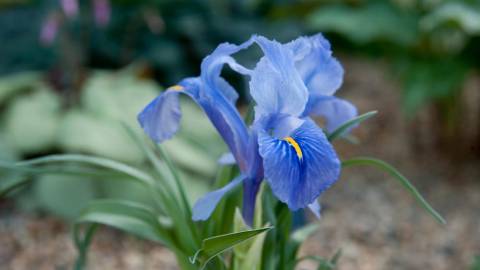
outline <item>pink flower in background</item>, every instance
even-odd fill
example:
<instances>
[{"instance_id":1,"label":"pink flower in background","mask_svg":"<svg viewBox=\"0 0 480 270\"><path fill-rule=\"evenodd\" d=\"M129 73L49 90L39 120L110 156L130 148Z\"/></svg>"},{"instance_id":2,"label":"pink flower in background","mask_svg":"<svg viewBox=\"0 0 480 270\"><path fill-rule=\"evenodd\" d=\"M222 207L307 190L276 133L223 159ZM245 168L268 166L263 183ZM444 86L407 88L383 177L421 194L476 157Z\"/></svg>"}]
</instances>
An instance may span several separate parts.
<instances>
[{"instance_id":1,"label":"pink flower in background","mask_svg":"<svg viewBox=\"0 0 480 270\"><path fill-rule=\"evenodd\" d=\"M75 17L78 13L79 6L78 5L78 1L76 0L60 0L63 11L67 17L72 18L70 17Z\"/></svg>"},{"instance_id":2,"label":"pink flower in background","mask_svg":"<svg viewBox=\"0 0 480 270\"><path fill-rule=\"evenodd\" d=\"M51 45L54 41L58 33L59 28L60 24L60 17L58 13L54 12L50 14L49 14L42 26L39 39L42 44L47 45Z\"/></svg>"},{"instance_id":3,"label":"pink flower in background","mask_svg":"<svg viewBox=\"0 0 480 270\"><path fill-rule=\"evenodd\" d=\"M93 5L95 21L99 26L106 26L110 20L111 12L111 8L110 1L108 0L93 0Z\"/></svg>"}]
</instances>

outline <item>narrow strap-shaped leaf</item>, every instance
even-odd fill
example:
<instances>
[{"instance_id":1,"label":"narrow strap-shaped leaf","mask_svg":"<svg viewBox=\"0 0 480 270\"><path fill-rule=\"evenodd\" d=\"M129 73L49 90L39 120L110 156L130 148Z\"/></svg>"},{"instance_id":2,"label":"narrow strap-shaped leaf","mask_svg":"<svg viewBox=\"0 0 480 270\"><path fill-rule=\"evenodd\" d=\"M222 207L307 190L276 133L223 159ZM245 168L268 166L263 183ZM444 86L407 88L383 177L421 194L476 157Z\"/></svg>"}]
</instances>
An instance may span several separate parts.
<instances>
[{"instance_id":1,"label":"narrow strap-shaped leaf","mask_svg":"<svg viewBox=\"0 0 480 270\"><path fill-rule=\"evenodd\" d=\"M350 128L360 123L377 114L377 111L371 111L356 117L348 121L343 124L330 134L327 137L329 141L332 141L339 137L343 135L343 133L349 129Z\"/></svg>"},{"instance_id":2,"label":"narrow strap-shaped leaf","mask_svg":"<svg viewBox=\"0 0 480 270\"><path fill-rule=\"evenodd\" d=\"M261 233L265 232L272 229L274 227L265 227L258 229L250 230L239 232L220 235L204 239L202 242L202 247L195 254L191 259L191 263L193 264L200 260L200 269L204 269L208 262L218 255L227 250L251 238L256 236Z\"/></svg>"},{"instance_id":3,"label":"narrow strap-shaped leaf","mask_svg":"<svg viewBox=\"0 0 480 270\"><path fill-rule=\"evenodd\" d=\"M393 167L387 163L381 160L367 157L359 157L357 158L350 159L342 162L342 167L345 167L355 165L368 165L376 167L383 170L388 173L400 182L400 183L408 192L414 196L418 203L441 224L447 224L444 218L428 203L418 191L410 182L410 181Z\"/></svg>"},{"instance_id":4,"label":"narrow strap-shaped leaf","mask_svg":"<svg viewBox=\"0 0 480 270\"><path fill-rule=\"evenodd\" d=\"M101 224L110 226L152 241L168 245L172 244L169 233L170 228L164 227L169 223L164 221L168 219L162 217L163 222L159 223L159 216L150 208L138 203L121 200L106 199L102 200L97 200L87 205L76 221L76 223L84 223L88 222ZM172 226L171 221L169 226Z\"/></svg>"},{"instance_id":5,"label":"narrow strap-shaped leaf","mask_svg":"<svg viewBox=\"0 0 480 270\"><path fill-rule=\"evenodd\" d=\"M18 164L16 165L23 166L44 164L48 164L58 162L73 162L84 163L98 166L120 172L124 174L128 175L150 186L154 185L154 179L149 175L133 167L123 163L109 159L100 157L91 156L75 154L65 154L63 155L51 155L43 157L28 160L16 163Z\"/></svg>"},{"instance_id":6,"label":"narrow strap-shaped leaf","mask_svg":"<svg viewBox=\"0 0 480 270\"><path fill-rule=\"evenodd\" d=\"M8 181L5 183L0 183L0 198L4 197L6 195L11 192L20 188L31 182L31 179L23 177L15 177L11 179L1 179L2 182Z\"/></svg>"},{"instance_id":7,"label":"narrow strap-shaped leaf","mask_svg":"<svg viewBox=\"0 0 480 270\"><path fill-rule=\"evenodd\" d=\"M75 263L75 270L80 270L84 269L86 263L88 250L89 247L97 228L98 228L98 224L90 224L85 231L85 235L83 238L80 234L80 226L76 225L74 227L74 237L76 248L77 246L78 254L77 259Z\"/></svg>"}]
</instances>

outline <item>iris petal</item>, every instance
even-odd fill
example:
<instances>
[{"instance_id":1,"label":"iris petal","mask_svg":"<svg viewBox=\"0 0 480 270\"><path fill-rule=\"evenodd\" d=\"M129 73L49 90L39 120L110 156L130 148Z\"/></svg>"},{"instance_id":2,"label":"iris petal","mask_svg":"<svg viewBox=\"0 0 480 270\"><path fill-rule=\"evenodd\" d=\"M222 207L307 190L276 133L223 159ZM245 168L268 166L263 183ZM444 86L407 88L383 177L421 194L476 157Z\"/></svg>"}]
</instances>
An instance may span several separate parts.
<instances>
[{"instance_id":1,"label":"iris petal","mask_svg":"<svg viewBox=\"0 0 480 270\"><path fill-rule=\"evenodd\" d=\"M311 94L324 95L332 96L342 84L344 71L341 65L332 55L330 43L324 38L322 34L318 34L311 37L302 37L285 45L293 52L294 56L297 61L295 65L297 70L308 89Z\"/></svg>"},{"instance_id":2,"label":"iris petal","mask_svg":"<svg viewBox=\"0 0 480 270\"><path fill-rule=\"evenodd\" d=\"M286 203L291 210L295 210L306 207L310 204L324 191L329 187L338 179L340 171L340 162L332 146L328 141L322 130L311 120L307 120L304 124L290 135L291 140L279 139L271 136L264 131L259 134L259 150L260 154L263 158L263 164L265 177L273 192L279 200Z\"/></svg>"},{"instance_id":3,"label":"iris petal","mask_svg":"<svg viewBox=\"0 0 480 270\"><path fill-rule=\"evenodd\" d=\"M321 218L321 207L318 201L319 200L315 200L314 202L308 205L308 207L318 220L319 219Z\"/></svg>"},{"instance_id":4,"label":"iris petal","mask_svg":"<svg viewBox=\"0 0 480 270\"><path fill-rule=\"evenodd\" d=\"M350 120L358 115L357 108L351 103L343 99L338 98L331 96L311 96L304 114L314 116L321 116L325 118L326 122L326 130L330 133L336 130L340 126L347 121Z\"/></svg>"},{"instance_id":5,"label":"iris petal","mask_svg":"<svg viewBox=\"0 0 480 270\"><path fill-rule=\"evenodd\" d=\"M207 193L204 197L200 198L195 204L192 211L193 213L192 219L195 221L206 220L210 217L218 203L219 203L223 196L241 183L245 178L245 176L241 175L233 180L228 184L220 189Z\"/></svg>"},{"instance_id":6,"label":"iris petal","mask_svg":"<svg viewBox=\"0 0 480 270\"><path fill-rule=\"evenodd\" d=\"M250 93L257 104L256 109L256 114L274 113L287 114L297 116L303 112L308 98L308 92L303 82L295 68L295 64L291 50L276 41L271 41L262 37L255 39L265 54L257 64L252 73L250 84Z\"/></svg>"},{"instance_id":7,"label":"iris petal","mask_svg":"<svg viewBox=\"0 0 480 270\"><path fill-rule=\"evenodd\" d=\"M165 91L147 105L144 109L138 116L138 120L145 133L156 142L160 143L171 138L177 131L179 127L179 122L181 118L181 112L179 104L179 99L178 95L183 92L179 90L180 86L177 86Z\"/></svg>"}]
</instances>

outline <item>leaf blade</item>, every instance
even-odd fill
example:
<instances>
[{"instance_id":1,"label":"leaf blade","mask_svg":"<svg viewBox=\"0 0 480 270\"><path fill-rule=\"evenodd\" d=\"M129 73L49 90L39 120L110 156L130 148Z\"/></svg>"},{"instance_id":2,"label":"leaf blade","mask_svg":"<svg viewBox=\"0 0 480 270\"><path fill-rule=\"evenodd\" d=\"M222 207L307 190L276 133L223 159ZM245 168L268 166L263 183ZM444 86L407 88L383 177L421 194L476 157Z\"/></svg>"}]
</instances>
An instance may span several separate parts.
<instances>
[{"instance_id":1,"label":"leaf blade","mask_svg":"<svg viewBox=\"0 0 480 270\"><path fill-rule=\"evenodd\" d=\"M327 137L329 141L332 141L341 136L350 128L372 117L377 114L377 111L372 111L365 113L356 117L351 119L343 124L330 134Z\"/></svg>"},{"instance_id":2,"label":"leaf blade","mask_svg":"<svg viewBox=\"0 0 480 270\"><path fill-rule=\"evenodd\" d=\"M274 227L265 227L263 228L257 229L238 232L220 235L215 236L207 238L202 241L202 247L194 255L191 259L192 264L196 262L198 257L203 255L206 259L201 262L201 269L204 269L208 262L214 258L221 253L235 246L264 232L271 230Z\"/></svg>"},{"instance_id":3,"label":"leaf blade","mask_svg":"<svg viewBox=\"0 0 480 270\"><path fill-rule=\"evenodd\" d=\"M343 161L342 162L342 167L350 166L355 165L368 165L373 166L379 168L383 170L395 178L417 201L435 220L441 224L445 225L446 221L426 200L407 178L397 171L394 167L387 163L381 160L373 158L365 157L359 157Z\"/></svg>"}]
</instances>

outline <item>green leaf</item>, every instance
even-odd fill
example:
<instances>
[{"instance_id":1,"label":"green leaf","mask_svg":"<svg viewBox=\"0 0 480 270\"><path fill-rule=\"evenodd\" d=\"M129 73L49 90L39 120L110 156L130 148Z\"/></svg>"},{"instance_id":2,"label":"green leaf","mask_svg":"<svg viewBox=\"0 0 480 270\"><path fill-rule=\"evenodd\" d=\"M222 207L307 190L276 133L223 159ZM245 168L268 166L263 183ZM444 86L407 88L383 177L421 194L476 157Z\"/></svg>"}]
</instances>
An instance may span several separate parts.
<instances>
[{"instance_id":1,"label":"green leaf","mask_svg":"<svg viewBox=\"0 0 480 270\"><path fill-rule=\"evenodd\" d=\"M364 121L377 114L377 111L371 111L364 114L358 116L348 121L343 124L330 134L327 137L329 141L332 141L341 136L342 136L345 131L354 126Z\"/></svg>"},{"instance_id":2,"label":"green leaf","mask_svg":"<svg viewBox=\"0 0 480 270\"><path fill-rule=\"evenodd\" d=\"M172 243L168 232L170 228L166 228L167 222L160 223L159 220L160 216L156 215L153 210L141 204L129 201L105 199L91 202L82 212L76 221L76 224L89 222L90 223L96 223L110 226L146 239L156 242L168 245ZM162 217L162 221L168 218Z\"/></svg>"},{"instance_id":3,"label":"green leaf","mask_svg":"<svg viewBox=\"0 0 480 270\"><path fill-rule=\"evenodd\" d=\"M0 80L0 104L4 102L8 98L13 95L23 91L31 89L34 85L40 81L40 74L36 72L22 72L11 75L2 77Z\"/></svg>"},{"instance_id":4,"label":"green leaf","mask_svg":"<svg viewBox=\"0 0 480 270\"><path fill-rule=\"evenodd\" d=\"M45 151L50 148L55 146L57 137L57 133L61 118L60 109L60 99L51 90L43 88L19 97L10 102L5 113L5 123L4 127L5 139L12 147L19 152L26 153L32 153L41 151Z\"/></svg>"},{"instance_id":5,"label":"green leaf","mask_svg":"<svg viewBox=\"0 0 480 270\"><path fill-rule=\"evenodd\" d=\"M298 243L302 243L310 236L318 230L319 224L317 221L316 223L312 223L305 226L295 231L294 232L291 237L293 241L297 242Z\"/></svg>"},{"instance_id":6,"label":"green leaf","mask_svg":"<svg viewBox=\"0 0 480 270\"><path fill-rule=\"evenodd\" d=\"M43 174L45 175L38 176L35 182L33 182L33 190L37 205L58 216L69 219L73 219L78 216L83 208L92 200L97 196L96 187L91 177L59 174Z\"/></svg>"},{"instance_id":7,"label":"green leaf","mask_svg":"<svg viewBox=\"0 0 480 270\"><path fill-rule=\"evenodd\" d=\"M59 128L58 137L58 144L67 152L75 152L86 153L105 157L132 164L139 164L146 158L136 146L122 127L120 121L102 116L96 115L90 112L74 109L66 113L62 122Z\"/></svg>"},{"instance_id":8,"label":"green leaf","mask_svg":"<svg viewBox=\"0 0 480 270\"><path fill-rule=\"evenodd\" d=\"M418 34L417 25L417 18L415 14L402 12L401 10L396 8L387 2L383 2L375 1L353 7L345 5L337 5L321 6L308 17L306 22L312 29L327 32L335 32L359 44L365 44L371 42L386 40L399 45L409 45L415 42ZM362 27L360 32L358 27L361 25Z\"/></svg>"},{"instance_id":9,"label":"green leaf","mask_svg":"<svg viewBox=\"0 0 480 270\"><path fill-rule=\"evenodd\" d=\"M271 230L274 227L266 227L264 228L244 231L215 236L203 240L201 249L197 251L191 259L191 263L194 264L197 260L201 262L201 269L204 269L208 262L218 255L227 250L251 238L256 236L261 233Z\"/></svg>"},{"instance_id":10,"label":"green leaf","mask_svg":"<svg viewBox=\"0 0 480 270\"><path fill-rule=\"evenodd\" d=\"M425 210L441 224L446 224L445 219L436 211L430 205L410 182L410 181L399 172L393 167L387 163L381 160L376 159L367 157L360 157L347 160L342 162L342 167L345 167L355 165L368 165L376 167L383 170L399 181L402 186L410 193Z\"/></svg>"},{"instance_id":11,"label":"green leaf","mask_svg":"<svg viewBox=\"0 0 480 270\"><path fill-rule=\"evenodd\" d=\"M31 179L25 177L17 173L13 173L9 175L2 176L2 177L0 181L0 198L1 198L14 191L22 187L31 182Z\"/></svg>"},{"instance_id":12,"label":"green leaf","mask_svg":"<svg viewBox=\"0 0 480 270\"><path fill-rule=\"evenodd\" d=\"M45 164L49 164L59 162L72 162L83 163L87 164L94 165L116 171L130 176L138 180L144 184L151 186L154 185L154 179L149 175L135 168L125 164L110 159L92 156L83 155L75 154L65 154L63 155L51 155L20 162L16 163L20 166L36 165Z\"/></svg>"},{"instance_id":13,"label":"green leaf","mask_svg":"<svg viewBox=\"0 0 480 270\"><path fill-rule=\"evenodd\" d=\"M480 256L478 255L476 256L475 256L472 263L470 267L470 270L480 270Z\"/></svg>"},{"instance_id":14,"label":"green leaf","mask_svg":"<svg viewBox=\"0 0 480 270\"><path fill-rule=\"evenodd\" d=\"M80 236L80 227L78 226L74 226L74 238L77 249L79 254L75 263L75 270L82 270L84 267L86 262L88 249L98 226L98 224L92 224L87 227L84 238Z\"/></svg>"}]
</instances>

